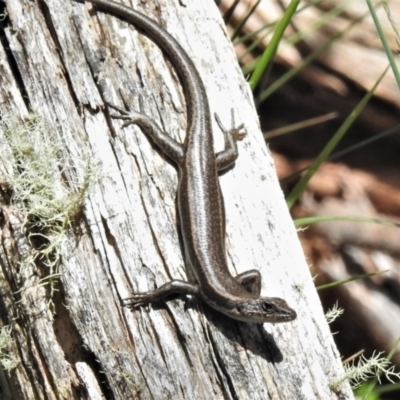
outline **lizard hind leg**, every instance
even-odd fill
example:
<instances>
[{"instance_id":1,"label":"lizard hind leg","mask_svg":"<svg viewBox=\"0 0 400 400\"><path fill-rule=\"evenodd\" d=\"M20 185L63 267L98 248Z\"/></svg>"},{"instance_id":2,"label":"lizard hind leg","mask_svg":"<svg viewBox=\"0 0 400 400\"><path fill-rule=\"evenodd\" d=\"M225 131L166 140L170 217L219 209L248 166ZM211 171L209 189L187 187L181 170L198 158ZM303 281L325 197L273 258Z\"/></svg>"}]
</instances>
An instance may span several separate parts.
<instances>
[{"instance_id":1,"label":"lizard hind leg","mask_svg":"<svg viewBox=\"0 0 400 400\"><path fill-rule=\"evenodd\" d=\"M254 295L259 296L261 292L261 275L259 271L257 270L250 270L236 276L235 279L250 293Z\"/></svg>"},{"instance_id":2,"label":"lizard hind leg","mask_svg":"<svg viewBox=\"0 0 400 400\"><path fill-rule=\"evenodd\" d=\"M122 300L124 306L131 308L135 308L163 299L163 298L174 294L191 295L199 295L199 290L198 286L185 281L179 280L172 280L151 291L145 292L137 292L133 293L131 297Z\"/></svg>"}]
</instances>

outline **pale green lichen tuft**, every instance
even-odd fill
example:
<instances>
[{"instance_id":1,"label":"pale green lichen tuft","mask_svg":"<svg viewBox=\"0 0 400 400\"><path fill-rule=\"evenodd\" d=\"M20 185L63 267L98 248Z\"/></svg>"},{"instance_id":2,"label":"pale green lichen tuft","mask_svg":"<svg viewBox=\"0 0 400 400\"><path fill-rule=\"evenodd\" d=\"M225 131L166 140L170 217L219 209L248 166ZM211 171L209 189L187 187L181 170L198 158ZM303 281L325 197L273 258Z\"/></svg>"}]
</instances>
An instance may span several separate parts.
<instances>
[{"instance_id":1,"label":"pale green lichen tuft","mask_svg":"<svg viewBox=\"0 0 400 400\"><path fill-rule=\"evenodd\" d=\"M358 360L354 360L350 363L344 365L345 372L345 376L341 379L332 383L330 386L332 390L337 391L344 382L349 381L352 388L355 389L359 387L363 383L373 378L377 379L379 383L382 375L386 377L387 380L393 383L395 379L400 381L400 373L394 373L395 367L386 357L381 357L382 353L381 352L376 354L374 352L370 358L366 358L362 354Z\"/></svg>"},{"instance_id":2,"label":"pale green lichen tuft","mask_svg":"<svg viewBox=\"0 0 400 400\"><path fill-rule=\"evenodd\" d=\"M338 318L344 313L344 310L340 308L339 307L337 303L333 306L333 307L326 312L325 317L328 323L329 324L330 324L336 320Z\"/></svg>"},{"instance_id":3,"label":"pale green lichen tuft","mask_svg":"<svg viewBox=\"0 0 400 400\"><path fill-rule=\"evenodd\" d=\"M67 234L72 227L74 221L81 211L84 200L97 177L98 168L88 150L83 150L80 155L73 158L65 151L66 147L62 138L55 131L46 120L36 115L31 115L23 120L1 115L0 120L0 132L7 142L14 160L11 171L6 172L6 182L12 193L12 203L17 206L24 218L23 227L27 234L32 250L21 262L22 268L38 261L49 268L48 276L51 281L57 274L60 261L60 250L62 245L67 239ZM51 285L51 296L55 286ZM42 279L41 284L48 283Z\"/></svg>"},{"instance_id":4,"label":"pale green lichen tuft","mask_svg":"<svg viewBox=\"0 0 400 400\"><path fill-rule=\"evenodd\" d=\"M10 326L6 326L0 329L0 364L3 370L9 372L17 367L19 363L7 350L7 349L13 342L11 335L12 329Z\"/></svg>"}]
</instances>

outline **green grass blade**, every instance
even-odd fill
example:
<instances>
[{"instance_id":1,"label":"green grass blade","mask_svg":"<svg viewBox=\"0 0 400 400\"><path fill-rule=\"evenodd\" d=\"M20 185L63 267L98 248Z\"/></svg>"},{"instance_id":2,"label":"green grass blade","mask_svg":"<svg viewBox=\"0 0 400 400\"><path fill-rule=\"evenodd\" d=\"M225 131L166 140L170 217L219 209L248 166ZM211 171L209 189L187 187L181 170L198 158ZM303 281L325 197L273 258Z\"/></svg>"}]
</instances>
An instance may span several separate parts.
<instances>
[{"instance_id":1,"label":"green grass blade","mask_svg":"<svg viewBox=\"0 0 400 400\"><path fill-rule=\"evenodd\" d=\"M400 35L395 22L391 14L390 8L388 2L388 0L384 0L383 3L384 10L386 11L387 15L388 18L391 24L393 30L395 34L396 42L398 47L398 51L400 51Z\"/></svg>"},{"instance_id":2,"label":"green grass blade","mask_svg":"<svg viewBox=\"0 0 400 400\"><path fill-rule=\"evenodd\" d=\"M400 228L400 224L393 221L376 218L368 218L353 216L333 216L327 215L325 216L314 216L301 218L294 220L295 226L298 227L306 225L310 225L315 223L326 222L340 222L345 221L349 222L370 223L378 224L383 226Z\"/></svg>"},{"instance_id":3,"label":"green grass blade","mask_svg":"<svg viewBox=\"0 0 400 400\"><path fill-rule=\"evenodd\" d=\"M236 8L240 1L241 0L235 0L234 2L228 9L223 16L223 19L225 23L225 25L228 25L230 23L231 19L232 18Z\"/></svg>"},{"instance_id":4,"label":"green grass blade","mask_svg":"<svg viewBox=\"0 0 400 400\"><path fill-rule=\"evenodd\" d=\"M365 146L366 146L395 133L400 132L400 125L397 125L384 131L376 135L361 141L354 145L348 147L340 151L334 153L328 157L328 160L333 160L348 154L352 152L360 149ZM292 180L296 176L306 171L311 166L307 166L279 180L282 183Z\"/></svg>"},{"instance_id":5,"label":"green grass blade","mask_svg":"<svg viewBox=\"0 0 400 400\"><path fill-rule=\"evenodd\" d=\"M391 270L384 270L382 271L377 271L365 274L359 275L353 277L338 281L333 282L328 284L322 285L316 287L317 291L325 290L328 289L336 287L350 282L367 278L383 274L390 271Z\"/></svg>"},{"instance_id":6,"label":"green grass blade","mask_svg":"<svg viewBox=\"0 0 400 400\"><path fill-rule=\"evenodd\" d=\"M366 0L372 17L376 28L383 46L390 64L392 70L399 88L400 90L400 74L395 60L389 44L380 22L378 17L375 11L375 8L371 1L372 0Z\"/></svg>"},{"instance_id":7,"label":"green grass blade","mask_svg":"<svg viewBox=\"0 0 400 400\"><path fill-rule=\"evenodd\" d=\"M346 119L338 130L317 157L300 181L289 195L287 199L289 210L297 200L314 174L320 166L329 156L346 133L350 127L360 114L367 104L372 96L376 88L379 84L388 70L389 66L388 66L381 75L373 87L367 93L355 108Z\"/></svg>"},{"instance_id":8,"label":"green grass blade","mask_svg":"<svg viewBox=\"0 0 400 400\"><path fill-rule=\"evenodd\" d=\"M255 31L250 34L244 36L235 42L234 45L239 44L237 43L245 42L259 34L262 33L262 34L258 39L254 40L251 44L247 46L244 52L238 56L239 63L245 56L251 53L262 44L264 40L270 33L274 29L275 25L273 24L269 24L264 26L257 31ZM249 63L243 66L242 71L245 76L253 72L259 60L258 56L256 59Z\"/></svg>"},{"instance_id":9,"label":"green grass blade","mask_svg":"<svg viewBox=\"0 0 400 400\"><path fill-rule=\"evenodd\" d=\"M233 34L231 38L231 39L233 42L240 33L243 27L246 23L247 21L254 12L256 8L257 8L261 1L262 0L258 0L249 11L235 27L234 33Z\"/></svg>"},{"instance_id":10,"label":"green grass blade","mask_svg":"<svg viewBox=\"0 0 400 400\"><path fill-rule=\"evenodd\" d=\"M250 79L250 86L253 91L261 79L264 72L269 66L274 58L280 41L282 38L284 33L300 2L300 0L292 0L286 10L282 18L279 22L277 26L273 36L268 46L264 52L252 75Z\"/></svg>"},{"instance_id":11,"label":"green grass blade","mask_svg":"<svg viewBox=\"0 0 400 400\"><path fill-rule=\"evenodd\" d=\"M346 34L356 25L366 17L369 13L364 13L364 14L350 23L347 28L335 35L330 39L328 40L322 45L307 56L300 62L281 77L275 81L259 96L258 101L260 102L265 100L272 94L286 83L308 65L317 58L332 45L332 43L336 41L342 37Z\"/></svg>"},{"instance_id":12,"label":"green grass blade","mask_svg":"<svg viewBox=\"0 0 400 400\"><path fill-rule=\"evenodd\" d=\"M330 10L326 12L314 22L310 23L307 27L296 33L290 36L287 40L288 45L294 45L303 40L310 34L326 26L346 10L348 0L344 0L344 1ZM297 12L299 13L304 9L302 9Z\"/></svg>"},{"instance_id":13,"label":"green grass blade","mask_svg":"<svg viewBox=\"0 0 400 400\"><path fill-rule=\"evenodd\" d=\"M288 125L266 132L263 136L267 140L290 133L312 126L326 122L330 120L338 117L338 112L332 112L327 114L320 116L312 118Z\"/></svg>"}]
</instances>

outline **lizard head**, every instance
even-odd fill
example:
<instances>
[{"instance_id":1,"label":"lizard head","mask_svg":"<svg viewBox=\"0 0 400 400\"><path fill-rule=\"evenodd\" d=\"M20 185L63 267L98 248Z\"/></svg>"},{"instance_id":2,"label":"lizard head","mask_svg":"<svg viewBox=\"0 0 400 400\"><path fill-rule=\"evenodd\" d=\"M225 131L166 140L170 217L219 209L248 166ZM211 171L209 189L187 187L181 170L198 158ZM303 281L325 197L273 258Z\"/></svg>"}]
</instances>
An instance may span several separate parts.
<instances>
[{"instance_id":1,"label":"lizard head","mask_svg":"<svg viewBox=\"0 0 400 400\"><path fill-rule=\"evenodd\" d=\"M294 320L297 316L296 312L288 306L285 300L280 298L264 297L259 297L250 299L242 300L236 303L230 314L231 317L242 321L253 323L264 323L266 322L271 323L288 322Z\"/></svg>"}]
</instances>

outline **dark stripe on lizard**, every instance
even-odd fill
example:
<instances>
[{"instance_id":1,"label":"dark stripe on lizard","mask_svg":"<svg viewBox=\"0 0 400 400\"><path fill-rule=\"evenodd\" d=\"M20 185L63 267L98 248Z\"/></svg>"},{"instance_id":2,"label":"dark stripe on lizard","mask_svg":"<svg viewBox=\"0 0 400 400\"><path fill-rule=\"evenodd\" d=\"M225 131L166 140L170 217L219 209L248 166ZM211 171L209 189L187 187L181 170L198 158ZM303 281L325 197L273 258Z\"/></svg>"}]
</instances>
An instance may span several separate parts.
<instances>
[{"instance_id":1,"label":"dark stripe on lizard","mask_svg":"<svg viewBox=\"0 0 400 400\"><path fill-rule=\"evenodd\" d=\"M296 314L283 299L260 296L261 286L261 277L258 270L250 270L233 278L228 269L225 248L225 220L223 199L219 183L218 172L226 168L236 160L238 153L236 142L244 137L241 126L237 128L224 129L219 121L225 140L225 149L221 152L214 154L211 116L206 92L200 76L193 62L179 43L157 23L140 12L110 0L85 0L142 29L155 43L161 47L169 58L179 77L183 88L187 105L187 134L183 145L177 142L161 129L154 120L143 114L136 112L127 113L113 106L121 112L120 118L127 120L124 126L133 123L139 126L164 153L177 165L179 172L179 182L177 196L180 223L185 250L185 257L190 282L173 280L152 291L133 294L131 298L124 300L126 306L137 307L155 301L174 293L195 295L215 309L235 319L254 323L290 321L296 319Z\"/></svg>"}]
</instances>

